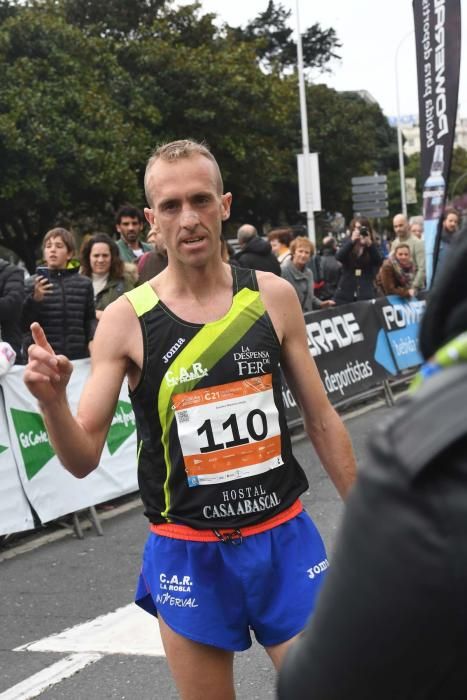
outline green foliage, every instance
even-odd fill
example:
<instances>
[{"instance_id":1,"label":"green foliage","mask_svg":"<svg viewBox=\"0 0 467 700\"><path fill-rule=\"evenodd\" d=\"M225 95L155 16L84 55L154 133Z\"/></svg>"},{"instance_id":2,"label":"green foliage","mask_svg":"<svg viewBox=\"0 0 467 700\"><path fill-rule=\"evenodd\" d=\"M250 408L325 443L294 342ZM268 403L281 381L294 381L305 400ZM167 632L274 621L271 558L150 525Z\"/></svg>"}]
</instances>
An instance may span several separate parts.
<instances>
[{"instance_id":1,"label":"green foliage","mask_svg":"<svg viewBox=\"0 0 467 700\"><path fill-rule=\"evenodd\" d=\"M32 270L42 237L49 228L58 224L72 227L79 233L98 229L112 231L113 210L124 201L144 206L142 182L145 161L157 143L187 137L208 142L222 166L226 190L233 193L232 229L247 220L257 224L297 223L304 220L298 209L296 154L302 149L297 78L287 67L295 63L295 49L287 23L288 12L273 3L246 28L217 27L211 14L201 14L199 2L179 8L161 0L116 0L110 13L104 0L30 0L25 6L0 0L0 213L0 243L15 251ZM322 85L308 86L310 148L320 153L323 208L351 213L350 178L389 166L394 154L394 135L377 106L368 104L355 94L340 94ZM304 45L308 65L323 66L339 45L332 29L324 31L313 26Z\"/></svg>"},{"instance_id":2,"label":"green foliage","mask_svg":"<svg viewBox=\"0 0 467 700\"><path fill-rule=\"evenodd\" d=\"M34 264L37 248L47 229L58 221L65 224L81 215L101 215L109 202L129 198L139 198L138 166L143 145L138 128L128 122L122 87L129 82L103 38L86 38L79 29L70 25L56 12L26 8L0 25L0 160L5 165L0 172L0 230L3 243L17 252L31 269Z\"/></svg>"},{"instance_id":3,"label":"green foliage","mask_svg":"<svg viewBox=\"0 0 467 700\"><path fill-rule=\"evenodd\" d=\"M368 102L355 93L340 93L323 85L309 86L307 93L310 130L310 150L319 152L322 200L324 208L329 211L341 211L349 220L352 214L351 177L371 175L376 171L384 174L393 158L393 149L397 150L395 130L387 125L387 121L378 105Z\"/></svg>"},{"instance_id":4,"label":"green foliage","mask_svg":"<svg viewBox=\"0 0 467 700\"><path fill-rule=\"evenodd\" d=\"M259 60L269 66L282 72L286 69L296 65L297 57L297 46L293 38L293 30L288 23L292 14L291 10L286 10L282 4L269 0L266 10L260 13L243 28L235 28L233 32L237 40L255 42L255 50ZM324 68L331 58L339 58L336 51L341 45L333 28L323 30L319 24L314 24L303 33L302 38L303 61L306 68Z\"/></svg>"},{"instance_id":5,"label":"green foliage","mask_svg":"<svg viewBox=\"0 0 467 700\"><path fill-rule=\"evenodd\" d=\"M111 4L108 0L63 0L62 5L65 19L69 24L79 27L88 33L123 38L131 34L136 35L142 26L151 24L157 16L159 10L167 4L164 0L112 0Z\"/></svg>"}]
</instances>

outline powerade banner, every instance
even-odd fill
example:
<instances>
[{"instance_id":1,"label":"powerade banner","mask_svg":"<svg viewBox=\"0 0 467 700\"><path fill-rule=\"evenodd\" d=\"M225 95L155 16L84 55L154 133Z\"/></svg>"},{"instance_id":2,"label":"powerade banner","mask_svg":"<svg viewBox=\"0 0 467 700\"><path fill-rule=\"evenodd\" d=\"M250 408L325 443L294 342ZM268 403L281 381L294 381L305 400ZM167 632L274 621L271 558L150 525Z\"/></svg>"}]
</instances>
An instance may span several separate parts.
<instances>
[{"instance_id":1,"label":"powerade banner","mask_svg":"<svg viewBox=\"0 0 467 700\"><path fill-rule=\"evenodd\" d=\"M388 378L387 363L387 347L384 343L380 348L379 339L380 324L373 303L364 302L350 304L305 314L306 327L310 351L314 358L330 401L336 403L367 390Z\"/></svg>"},{"instance_id":2,"label":"powerade banner","mask_svg":"<svg viewBox=\"0 0 467 700\"><path fill-rule=\"evenodd\" d=\"M441 220L446 198L451 162L457 110L461 49L461 33L460 0L413 0L417 63L422 180L424 184L423 195L424 237L426 260L427 287L431 286L440 244Z\"/></svg>"},{"instance_id":3,"label":"powerade banner","mask_svg":"<svg viewBox=\"0 0 467 700\"><path fill-rule=\"evenodd\" d=\"M70 513L137 490L136 435L134 414L128 398L128 388L126 382L122 386L116 410L108 435L99 467L84 479L77 479L64 469L53 450L35 400L24 387L22 367L14 367L2 380L11 448L22 485L27 497L43 523ZM73 361L74 368L68 391L71 410L75 414L80 393L89 371L89 360Z\"/></svg>"},{"instance_id":4,"label":"powerade banner","mask_svg":"<svg viewBox=\"0 0 467 700\"><path fill-rule=\"evenodd\" d=\"M376 300L374 309L379 314L378 351L378 358L389 374L394 376L406 370L417 366L423 362L419 349L419 325L427 302L419 300L407 300L393 295Z\"/></svg>"}]
</instances>

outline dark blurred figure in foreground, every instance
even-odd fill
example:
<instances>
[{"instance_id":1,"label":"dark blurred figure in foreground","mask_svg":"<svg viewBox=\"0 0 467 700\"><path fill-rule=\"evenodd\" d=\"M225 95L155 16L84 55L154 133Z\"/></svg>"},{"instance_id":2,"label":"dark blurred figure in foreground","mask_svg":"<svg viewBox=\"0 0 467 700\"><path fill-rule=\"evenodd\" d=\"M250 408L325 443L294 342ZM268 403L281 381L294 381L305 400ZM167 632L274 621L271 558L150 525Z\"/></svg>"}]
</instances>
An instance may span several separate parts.
<instances>
[{"instance_id":1,"label":"dark blurred figure in foreground","mask_svg":"<svg viewBox=\"0 0 467 700\"><path fill-rule=\"evenodd\" d=\"M467 369L467 236L462 236L453 253L446 260L430 296L420 333L420 348L426 362L415 381L411 397L399 402L391 418L370 441L368 457L350 496L331 567L319 599L317 609L302 638L289 651L279 681L279 700L464 700L467 696L467 462L467 422L466 417Z\"/></svg>"}]
</instances>

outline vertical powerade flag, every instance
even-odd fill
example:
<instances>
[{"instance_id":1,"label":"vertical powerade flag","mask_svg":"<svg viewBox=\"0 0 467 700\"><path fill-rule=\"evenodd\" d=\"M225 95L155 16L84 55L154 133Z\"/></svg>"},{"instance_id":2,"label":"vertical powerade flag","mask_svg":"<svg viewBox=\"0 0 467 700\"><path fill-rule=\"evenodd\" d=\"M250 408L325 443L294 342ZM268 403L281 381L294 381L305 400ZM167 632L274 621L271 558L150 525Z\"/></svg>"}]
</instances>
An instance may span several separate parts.
<instances>
[{"instance_id":1,"label":"vertical powerade flag","mask_svg":"<svg viewBox=\"0 0 467 700\"><path fill-rule=\"evenodd\" d=\"M457 110L461 47L460 0L413 0L417 62L422 179L424 184L423 193L424 236L426 261L427 288L431 286L439 249L441 230L441 218L445 203L451 162Z\"/></svg>"}]
</instances>

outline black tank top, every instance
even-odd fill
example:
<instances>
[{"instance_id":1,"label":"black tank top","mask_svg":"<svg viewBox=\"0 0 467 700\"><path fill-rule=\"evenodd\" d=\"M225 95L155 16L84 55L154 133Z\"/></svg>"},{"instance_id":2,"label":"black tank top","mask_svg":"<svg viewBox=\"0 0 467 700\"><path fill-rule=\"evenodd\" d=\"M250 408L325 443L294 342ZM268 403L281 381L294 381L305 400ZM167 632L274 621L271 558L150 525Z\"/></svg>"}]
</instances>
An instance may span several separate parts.
<instances>
[{"instance_id":1,"label":"black tank top","mask_svg":"<svg viewBox=\"0 0 467 700\"><path fill-rule=\"evenodd\" d=\"M283 406L279 365L280 343L260 297L255 271L233 267L233 302L227 314L219 320L204 324L189 323L174 315L147 282L126 294L141 323L144 347L144 359L140 383L130 394L138 431L138 480L146 515L152 523L174 522L200 529L240 527L259 523L278 514L290 506L308 487L306 476L293 455Z\"/></svg>"}]
</instances>

